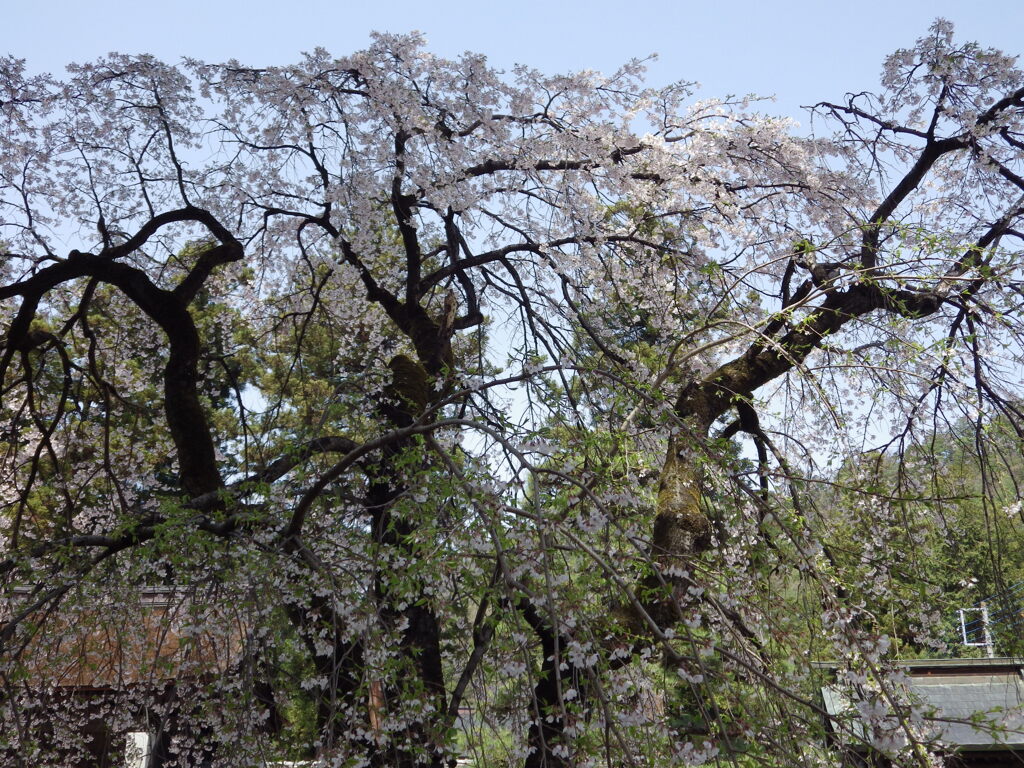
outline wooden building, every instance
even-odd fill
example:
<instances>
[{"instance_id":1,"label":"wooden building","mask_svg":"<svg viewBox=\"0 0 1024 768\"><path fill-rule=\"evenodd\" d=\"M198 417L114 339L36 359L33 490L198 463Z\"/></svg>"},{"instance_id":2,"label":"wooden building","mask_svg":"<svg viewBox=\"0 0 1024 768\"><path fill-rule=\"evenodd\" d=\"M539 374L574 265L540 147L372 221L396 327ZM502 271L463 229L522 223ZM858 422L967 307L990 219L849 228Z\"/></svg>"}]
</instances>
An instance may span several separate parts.
<instances>
[{"instance_id":1,"label":"wooden building","mask_svg":"<svg viewBox=\"0 0 1024 768\"><path fill-rule=\"evenodd\" d=\"M33 703L18 712L28 742L65 768L159 768L185 736L202 736L190 731L198 719L190 716L196 705L196 694L211 678L228 672L243 656L245 635L243 627L226 620L217 607L200 608L188 593L169 587L140 588L135 599L115 606L91 605L31 618L36 631L19 636L21 645L0 650L10 669L16 670L1 697L19 697ZM22 589L0 608L0 623L9 618L30 593ZM0 747L0 763L6 765L17 756L3 755ZM198 768L212 756L207 755L194 762Z\"/></svg>"}]
</instances>

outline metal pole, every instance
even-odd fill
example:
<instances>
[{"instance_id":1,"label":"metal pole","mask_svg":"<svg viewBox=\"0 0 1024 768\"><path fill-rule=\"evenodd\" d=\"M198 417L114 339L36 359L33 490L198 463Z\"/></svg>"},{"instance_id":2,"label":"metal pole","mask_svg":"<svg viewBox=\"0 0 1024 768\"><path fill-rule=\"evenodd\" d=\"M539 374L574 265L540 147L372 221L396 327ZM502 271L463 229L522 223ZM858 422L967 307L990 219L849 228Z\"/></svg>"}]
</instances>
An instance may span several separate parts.
<instances>
[{"instance_id":1,"label":"metal pole","mask_svg":"<svg viewBox=\"0 0 1024 768\"><path fill-rule=\"evenodd\" d=\"M989 613L987 604L984 600L981 604L984 643L988 658L995 658L995 653L994 644L990 629Z\"/></svg>"}]
</instances>

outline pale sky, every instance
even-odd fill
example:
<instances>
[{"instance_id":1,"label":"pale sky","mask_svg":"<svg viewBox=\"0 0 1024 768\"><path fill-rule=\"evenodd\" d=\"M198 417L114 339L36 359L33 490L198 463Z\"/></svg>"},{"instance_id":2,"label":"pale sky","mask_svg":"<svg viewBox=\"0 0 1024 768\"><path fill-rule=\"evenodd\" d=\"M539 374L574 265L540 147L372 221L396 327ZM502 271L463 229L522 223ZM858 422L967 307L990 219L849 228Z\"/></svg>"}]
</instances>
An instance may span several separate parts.
<instances>
[{"instance_id":1,"label":"pale sky","mask_svg":"<svg viewBox=\"0 0 1024 768\"><path fill-rule=\"evenodd\" d=\"M449 57L467 50L485 53L493 65L503 68L522 62L551 73L583 68L611 71L627 59L659 53L659 60L650 67L650 82L657 85L676 80L700 80L703 96L755 93L779 97L771 111L799 118L799 105L841 98L845 92L875 89L883 57L894 49L912 45L937 15L956 24L958 37L1024 55L1024 0L817 0L744 0L716 3L705 0L519 0L501 3L476 0L170 0L160 3L143 0L0 0L0 50L28 60L30 71L61 71L67 62L89 60L110 51L151 53L171 62L185 55L217 62L233 57L253 66L286 63L318 45L340 56L366 46L371 30L425 33L432 51Z\"/></svg>"}]
</instances>

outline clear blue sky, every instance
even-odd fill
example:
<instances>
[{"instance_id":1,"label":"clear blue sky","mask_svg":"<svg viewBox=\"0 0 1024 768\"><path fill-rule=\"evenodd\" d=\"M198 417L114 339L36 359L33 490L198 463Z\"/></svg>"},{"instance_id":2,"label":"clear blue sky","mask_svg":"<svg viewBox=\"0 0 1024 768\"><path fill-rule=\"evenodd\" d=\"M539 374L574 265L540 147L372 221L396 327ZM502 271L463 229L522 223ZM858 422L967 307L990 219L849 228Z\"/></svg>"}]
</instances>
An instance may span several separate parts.
<instances>
[{"instance_id":1,"label":"clear blue sky","mask_svg":"<svg viewBox=\"0 0 1024 768\"><path fill-rule=\"evenodd\" d=\"M1024 55L1024 0L783 0L744 0L716 3L705 0L521 0L497 3L484 0L192 0L31 0L9 3L0 12L0 50L27 59L31 70L60 71L67 62L87 60L112 50L151 53L170 61L186 55L213 61L235 58L252 65L277 64L294 60L300 52L320 45L339 55L366 46L370 30L397 32L422 30L436 54L454 55L466 50L484 52L495 66L506 67L519 61L550 72L582 68L611 70L627 59L657 52L661 59L651 67L651 82L659 84L678 79L699 80L706 96L753 92L779 96L775 111L796 116L798 105L875 87L883 55L898 47L911 45L937 15L954 21L959 36Z\"/></svg>"}]
</instances>

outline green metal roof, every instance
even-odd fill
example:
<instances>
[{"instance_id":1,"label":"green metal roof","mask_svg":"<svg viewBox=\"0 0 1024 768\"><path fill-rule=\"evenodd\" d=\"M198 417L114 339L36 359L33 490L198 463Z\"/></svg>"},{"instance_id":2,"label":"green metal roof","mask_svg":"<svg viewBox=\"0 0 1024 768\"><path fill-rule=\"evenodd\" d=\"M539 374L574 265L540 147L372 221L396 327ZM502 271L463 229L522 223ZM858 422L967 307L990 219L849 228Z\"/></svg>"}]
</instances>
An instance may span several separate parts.
<instances>
[{"instance_id":1,"label":"green metal roof","mask_svg":"<svg viewBox=\"0 0 1024 768\"><path fill-rule=\"evenodd\" d=\"M893 686L890 697L868 690L869 686L856 686L840 682L822 688L823 703L835 730L843 741L872 741L864 726L870 712L895 726L894 712L897 708L923 740L938 740L956 750L1024 749L1024 662L1018 659L943 659L900 662L895 666L907 673L902 681ZM839 670L843 665L827 662L816 666Z\"/></svg>"}]
</instances>

